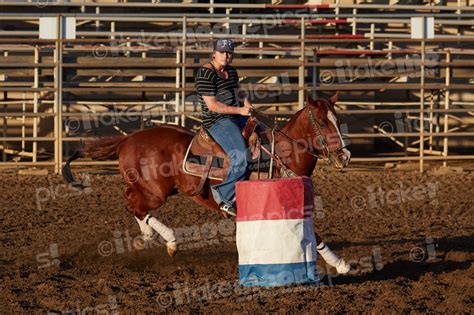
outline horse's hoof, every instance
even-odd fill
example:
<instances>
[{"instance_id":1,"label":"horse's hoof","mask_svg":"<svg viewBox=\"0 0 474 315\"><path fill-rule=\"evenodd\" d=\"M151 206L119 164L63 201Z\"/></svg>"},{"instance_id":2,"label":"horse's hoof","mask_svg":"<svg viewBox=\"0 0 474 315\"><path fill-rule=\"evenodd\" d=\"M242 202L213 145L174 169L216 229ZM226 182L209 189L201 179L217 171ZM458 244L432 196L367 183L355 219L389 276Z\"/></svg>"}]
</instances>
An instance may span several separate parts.
<instances>
[{"instance_id":1,"label":"horse's hoof","mask_svg":"<svg viewBox=\"0 0 474 315\"><path fill-rule=\"evenodd\" d=\"M351 269L351 268L350 264L346 263L344 259L341 258L339 263L336 269L339 274L347 274Z\"/></svg>"},{"instance_id":2,"label":"horse's hoof","mask_svg":"<svg viewBox=\"0 0 474 315\"><path fill-rule=\"evenodd\" d=\"M178 251L178 246L176 241L172 241L174 242L169 242L166 244L167 248L167 251L170 257L174 257Z\"/></svg>"},{"instance_id":3,"label":"horse's hoof","mask_svg":"<svg viewBox=\"0 0 474 315\"><path fill-rule=\"evenodd\" d=\"M143 250L146 246L146 242L141 237L140 239L136 239L133 241L133 245L135 249L139 250Z\"/></svg>"}]
</instances>

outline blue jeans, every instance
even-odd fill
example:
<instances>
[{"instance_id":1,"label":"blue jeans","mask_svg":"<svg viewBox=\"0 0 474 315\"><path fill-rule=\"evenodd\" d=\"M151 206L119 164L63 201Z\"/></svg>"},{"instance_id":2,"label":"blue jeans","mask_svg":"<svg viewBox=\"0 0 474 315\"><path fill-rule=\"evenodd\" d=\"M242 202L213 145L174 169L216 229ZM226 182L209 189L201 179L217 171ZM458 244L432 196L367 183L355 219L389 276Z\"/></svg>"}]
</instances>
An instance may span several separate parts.
<instances>
[{"instance_id":1,"label":"blue jeans","mask_svg":"<svg viewBox=\"0 0 474 315\"><path fill-rule=\"evenodd\" d=\"M212 193L215 200L218 204L223 202L229 205L235 205L235 182L246 179L247 167L248 166L247 159L248 150L241 133L241 131L247 121L247 117L239 116L239 118L233 119L227 118L223 118L214 123L208 130L215 141L222 147L229 159L229 167L225 181L222 183L211 186Z\"/></svg>"}]
</instances>

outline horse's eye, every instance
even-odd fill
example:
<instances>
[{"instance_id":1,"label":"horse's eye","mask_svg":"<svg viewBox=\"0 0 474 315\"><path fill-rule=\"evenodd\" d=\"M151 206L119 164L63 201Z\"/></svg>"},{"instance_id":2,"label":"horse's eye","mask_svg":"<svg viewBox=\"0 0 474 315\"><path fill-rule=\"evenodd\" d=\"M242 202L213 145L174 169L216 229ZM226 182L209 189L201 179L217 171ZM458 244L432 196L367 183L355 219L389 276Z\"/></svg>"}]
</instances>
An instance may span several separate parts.
<instances>
[{"instance_id":1,"label":"horse's eye","mask_svg":"<svg viewBox=\"0 0 474 315\"><path fill-rule=\"evenodd\" d=\"M326 125L322 122L319 122L320 127L324 128L325 126Z\"/></svg>"}]
</instances>

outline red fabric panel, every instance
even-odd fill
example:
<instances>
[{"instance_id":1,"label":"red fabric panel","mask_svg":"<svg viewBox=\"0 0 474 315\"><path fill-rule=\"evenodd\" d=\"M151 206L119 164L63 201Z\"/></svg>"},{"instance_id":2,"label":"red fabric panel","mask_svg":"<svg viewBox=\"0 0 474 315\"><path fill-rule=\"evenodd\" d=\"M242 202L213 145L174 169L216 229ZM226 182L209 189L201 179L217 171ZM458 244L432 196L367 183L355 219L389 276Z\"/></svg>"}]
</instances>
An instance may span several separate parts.
<instances>
[{"instance_id":1,"label":"red fabric panel","mask_svg":"<svg viewBox=\"0 0 474 315\"><path fill-rule=\"evenodd\" d=\"M297 177L269 180L241 181L236 183L236 191L237 221L275 220L302 219L311 217L314 206L313 188L311 179L305 176L303 177Z\"/></svg>"}]
</instances>

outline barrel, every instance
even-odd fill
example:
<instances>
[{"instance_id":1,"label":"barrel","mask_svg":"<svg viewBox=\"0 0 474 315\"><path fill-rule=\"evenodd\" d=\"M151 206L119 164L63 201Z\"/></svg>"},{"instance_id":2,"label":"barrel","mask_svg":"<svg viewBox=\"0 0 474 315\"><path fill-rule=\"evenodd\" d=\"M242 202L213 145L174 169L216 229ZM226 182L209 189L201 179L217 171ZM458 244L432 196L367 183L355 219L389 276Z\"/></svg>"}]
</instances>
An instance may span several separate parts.
<instances>
[{"instance_id":1,"label":"barrel","mask_svg":"<svg viewBox=\"0 0 474 315\"><path fill-rule=\"evenodd\" d=\"M236 237L239 265L239 283L244 286L279 286L292 284L313 283L317 282L316 265L316 241L313 228L314 195L312 181L307 177L294 177L288 178L269 180L241 181L236 183L236 200L237 210Z\"/></svg>"}]
</instances>

